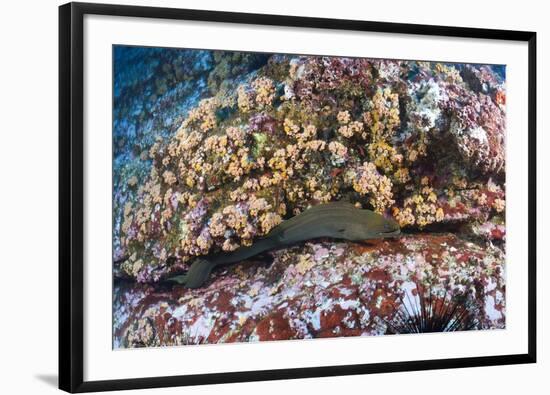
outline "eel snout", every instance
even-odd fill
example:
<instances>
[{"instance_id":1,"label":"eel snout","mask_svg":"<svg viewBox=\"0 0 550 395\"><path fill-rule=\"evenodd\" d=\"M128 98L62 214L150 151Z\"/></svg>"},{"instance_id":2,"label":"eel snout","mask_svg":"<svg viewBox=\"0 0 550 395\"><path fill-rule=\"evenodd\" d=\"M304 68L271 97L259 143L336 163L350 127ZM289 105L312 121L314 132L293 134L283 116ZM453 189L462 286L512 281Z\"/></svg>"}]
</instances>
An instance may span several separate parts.
<instances>
[{"instance_id":1,"label":"eel snout","mask_svg":"<svg viewBox=\"0 0 550 395\"><path fill-rule=\"evenodd\" d=\"M386 218L382 226L382 230L378 232L381 237L394 237L400 235L401 231L400 227L398 223L392 219L388 219Z\"/></svg>"},{"instance_id":2,"label":"eel snout","mask_svg":"<svg viewBox=\"0 0 550 395\"><path fill-rule=\"evenodd\" d=\"M395 230L384 231L380 232L380 235L385 238L388 237L395 237L400 235L401 234L401 230L399 229L393 229Z\"/></svg>"}]
</instances>

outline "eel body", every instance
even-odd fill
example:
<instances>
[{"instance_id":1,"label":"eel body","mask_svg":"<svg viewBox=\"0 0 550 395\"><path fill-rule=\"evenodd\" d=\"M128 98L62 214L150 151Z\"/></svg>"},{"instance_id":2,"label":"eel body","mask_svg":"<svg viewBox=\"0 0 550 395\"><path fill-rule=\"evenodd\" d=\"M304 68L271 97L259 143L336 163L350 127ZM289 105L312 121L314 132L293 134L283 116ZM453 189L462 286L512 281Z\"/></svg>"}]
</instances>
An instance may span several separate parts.
<instances>
[{"instance_id":1,"label":"eel body","mask_svg":"<svg viewBox=\"0 0 550 395\"><path fill-rule=\"evenodd\" d=\"M400 232L399 226L396 222L370 210L360 209L349 203L339 202L333 202L314 206L280 224L263 237L255 241L251 246L239 248L232 252L215 254L196 259L186 274L171 277L167 280L184 285L189 288L200 288L216 266L237 263L266 251L277 249L295 244L307 240L325 237L355 241L384 238L397 236Z\"/></svg>"}]
</instances>

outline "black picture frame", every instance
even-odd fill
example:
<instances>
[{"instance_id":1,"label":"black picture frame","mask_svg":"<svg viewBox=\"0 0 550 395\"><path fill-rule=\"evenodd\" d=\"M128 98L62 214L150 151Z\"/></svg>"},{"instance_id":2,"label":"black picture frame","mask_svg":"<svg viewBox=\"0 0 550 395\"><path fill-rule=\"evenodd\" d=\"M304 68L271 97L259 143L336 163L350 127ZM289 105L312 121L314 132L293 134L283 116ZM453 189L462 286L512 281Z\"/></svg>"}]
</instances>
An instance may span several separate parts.
<instances>
[{"instance_id":1,"label":"black picture frame","mask_svg":"<svg viewBox=\"0 0 550 395\"><path fill-rule=\"evenodd\" d=\"M80 3L69 3L59 7L59 388L69 392L84 392L255 381L392 372L530 363L536 362L536 38L536 32L453 27L287 16L166 8ZM83 333L83 287L84 283L83 262L83 198L84 171L83 164L84 141L83 134L83 17L87 14L213 22L265 25L287 27L301 27L419 35L519 41L528 43L528 233L528 353L521 354L366 364L204 374L97 381L85 381L83 375L84 368Z\"/></svg>"}]
</instances>

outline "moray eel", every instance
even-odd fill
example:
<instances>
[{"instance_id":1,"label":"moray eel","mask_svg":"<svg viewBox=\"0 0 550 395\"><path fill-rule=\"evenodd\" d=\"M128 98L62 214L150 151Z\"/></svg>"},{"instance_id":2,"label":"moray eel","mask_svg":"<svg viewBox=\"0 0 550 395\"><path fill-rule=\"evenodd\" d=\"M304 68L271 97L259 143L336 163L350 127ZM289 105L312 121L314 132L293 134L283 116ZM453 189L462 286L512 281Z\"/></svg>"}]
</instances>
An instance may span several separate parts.
<instances>
[{"instance_id":1,"label":"moray eel","mask_svg":"<svg viewBox=\"0 0 550 395\"><path fill-rule=\"evenodd\" d=\"M251 246L239 248L232 252L219 253L196 259L186 274L175 276L167 280L181 284L189 288L200 288L208 278L211 272L216 266L237 263L263 252L284 247L307 240L325 237L355 241L393 237L399 235L400 231L399 225L394 221L372 211L364 209L360 209L349 203L339 202L333 202L314 206L280 224L263 237L254 242Z\"/></svg>"}]
</instances>

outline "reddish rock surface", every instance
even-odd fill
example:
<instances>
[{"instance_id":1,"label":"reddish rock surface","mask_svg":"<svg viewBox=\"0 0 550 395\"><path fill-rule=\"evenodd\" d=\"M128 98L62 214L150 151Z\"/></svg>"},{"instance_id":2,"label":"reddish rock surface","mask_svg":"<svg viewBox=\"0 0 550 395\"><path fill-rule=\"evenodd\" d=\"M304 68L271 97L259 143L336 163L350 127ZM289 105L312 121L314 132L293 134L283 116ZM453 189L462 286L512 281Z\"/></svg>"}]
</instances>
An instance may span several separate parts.
<instances>
[{"instance_id":1,"label":"reddish rock surface","mask_svg":"<svg viewBox=\"0 0 550 395\"><path fill-rule=\"evenodd\" d=\"M119 282L115 285L114 316L115 348L277 340L348 336L365 336L410 332L410 325L403 324L403 316L414 319L428 299L442 311L464 311L458 326L450 322L446 329L489 329L505 327L505 279L503 251L489 242L478 244L461 239L450 233L409 235L393 240L383 240L361 244L320 240L273 252L270 259L257 259L217 270L203 288L192 290L177 286L140 284L133 282Z\"/></svg>"}]
</instances>

